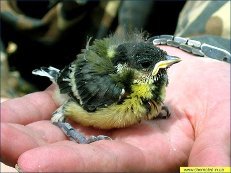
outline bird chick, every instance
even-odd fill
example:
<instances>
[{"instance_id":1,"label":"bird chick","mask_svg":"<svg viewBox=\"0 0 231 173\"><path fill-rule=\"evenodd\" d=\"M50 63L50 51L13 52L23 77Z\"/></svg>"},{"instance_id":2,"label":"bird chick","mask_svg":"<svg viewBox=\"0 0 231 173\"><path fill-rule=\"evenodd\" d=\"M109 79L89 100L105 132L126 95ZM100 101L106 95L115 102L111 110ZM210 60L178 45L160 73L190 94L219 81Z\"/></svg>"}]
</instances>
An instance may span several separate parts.
<instances>
[{"instance_id":1,"label":"bird chick","mask_svg":"<svg viewBox=\"0 0 231 173\"><path fill-rule=\"evenodd\" d=\"M89 143L103 139L108 139L108 137L103 135L86 138L67 123L64 119L68 118L84 126L92 126L96 128L103 129L121 128L130 126L139 123L143 119L150 120L160 116L165 96L165 89L168 83L167 68L176 63L181 62L178 57L171 56L145 39L142 34L134 33L122 37L118 35L113 35L106 38L94 41L92 45L87 44L86 48L77 56L76 60L62 70L57 69L53 67L43 67L32 72L33 74L47 77L58 86L59 95L66 101L54 112L51 120L63 130L67 136L79 143ZM165 106L164 109L169 114Z\"/></svg>"}]
</instances>

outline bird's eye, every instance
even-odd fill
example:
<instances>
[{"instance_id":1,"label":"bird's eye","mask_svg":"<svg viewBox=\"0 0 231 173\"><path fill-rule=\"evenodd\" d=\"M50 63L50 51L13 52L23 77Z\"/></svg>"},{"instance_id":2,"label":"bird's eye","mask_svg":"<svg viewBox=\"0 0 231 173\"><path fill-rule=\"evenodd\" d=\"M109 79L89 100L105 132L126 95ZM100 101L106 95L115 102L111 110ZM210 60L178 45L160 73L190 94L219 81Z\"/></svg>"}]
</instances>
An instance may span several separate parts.
<instances>
[{"instance_id":1,"label":"bird's eye","mask_svg":"<svg viewBox=\"0 0 231 173\"><path fill-rule=\"evenodd\" d=\"M140 62L141 67L144 69L146 69L150 67L151 66L151 62L149 61L142 61L144 62Z\"/></svg>"}]
</instances>

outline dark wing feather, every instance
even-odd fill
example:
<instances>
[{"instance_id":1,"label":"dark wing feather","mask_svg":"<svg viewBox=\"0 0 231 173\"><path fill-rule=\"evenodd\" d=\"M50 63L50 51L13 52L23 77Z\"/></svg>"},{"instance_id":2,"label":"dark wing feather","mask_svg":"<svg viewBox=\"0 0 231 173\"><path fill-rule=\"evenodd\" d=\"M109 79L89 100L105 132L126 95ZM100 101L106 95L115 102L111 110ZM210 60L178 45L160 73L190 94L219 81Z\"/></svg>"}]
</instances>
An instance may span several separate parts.
<instances>
[{"instance_id":1,"label":"dark wing feather","mask_svg":"<svg viewBox=\"0 0 231 173\"><path fill-rule=\"evenodd\" d=\"M78 93L81 99L82 104L85 109L89 111L93 111L100 107L104 107L118 101L122 91L122 87L117 86L115 82L109 74L112 74L116 72L114 67L111 61L106 57L100 57L94 52L90 50L86 50L84 53L79 56L76 62L76 67L75 76Z\"/></svg>"},{"instance_id":2,"label":"dark wing feather","mask_svg":"<svg viewBox=\"0 0 231 173\"><path fill-rule=\"evenodd\" d=\"M61 71L59 76L57 80L57 83L59 87L61 95L62 94L68 94L72 92L70 82L70 74L72 71L72 67L71 69L72 64L71 64L67 66Z\"/></svg>"}]
</instances>

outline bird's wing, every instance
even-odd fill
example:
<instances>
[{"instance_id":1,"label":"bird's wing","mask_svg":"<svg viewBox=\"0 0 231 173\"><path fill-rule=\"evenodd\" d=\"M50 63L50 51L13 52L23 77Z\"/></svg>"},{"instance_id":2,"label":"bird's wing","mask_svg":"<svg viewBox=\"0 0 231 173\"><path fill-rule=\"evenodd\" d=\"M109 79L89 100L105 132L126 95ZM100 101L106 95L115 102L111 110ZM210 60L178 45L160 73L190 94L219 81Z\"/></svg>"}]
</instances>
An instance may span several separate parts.
<instances>
[{"instance_id":1,"label":"bird's wing","mask_svg":"<svg viewBox=\"0 0 231 173\"><path fill-rule=\"evenodd\" d=\"M79 102L83 107L85 109L89 111L93 111L99 108L108 106L115 102L119 101L125 90L122 85L118 84L118 81L115 81L116 69L113 65L112 60L108 57L108 53L113 55L113 50L120 42L113 37L109 39L95 40L92 46L87 45L85 50L81 51L83 52L77 56L77 60L72 63L72 64L61 71L60 78L58 82L60 89L61 93L66 93Z\"/></svg>"},{"instance_id":2,"label":"bird's wing","mask_svg":"<svg viewBox=\"0 0 231 173\"><path fill-rule=\"evenodd\" d=\"M75 71L74 75L75 79L76 91L78 95L80 103L86 110L90 111L94 111L98 108L107 106L115 102L119 101L123 88L117 85L117 83L112 79L110 74L117 72L109 58L103 57L98 56L95 52L87 49L84 53L79 55L75 63Z\"/></svg>"}]
</instances>

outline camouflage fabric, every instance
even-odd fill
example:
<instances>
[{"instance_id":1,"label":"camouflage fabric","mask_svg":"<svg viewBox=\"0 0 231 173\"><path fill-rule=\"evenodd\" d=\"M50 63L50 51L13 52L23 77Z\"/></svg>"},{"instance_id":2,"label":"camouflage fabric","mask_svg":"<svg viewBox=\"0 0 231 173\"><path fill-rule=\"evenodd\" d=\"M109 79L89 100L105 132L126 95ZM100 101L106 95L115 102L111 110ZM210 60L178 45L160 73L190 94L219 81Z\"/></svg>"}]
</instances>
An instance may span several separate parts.
<instances>
[{"instance_id":1,"label":"camouflage fabric","mask_svg":"<svg viewBox=\"0 0 231 173\"><path fill-rule=\"evenodd\" d=\"M92 1L79 4L74 0L70 1L66 1L60 2L51 8L47 5L46 11L44 15L40 18L30 16L25 14L19 7L20 1L14 0L9 1L1 1L1 11L2 21L4 22L12 28L20 33L37 40L45 44L53 44L67 35L64 34L69 31L69 29L77 25L78 23L79 27L75 31L82 31L82 33L86 32L91 33L93 29L99 28L100 22L103 15L104 9L106 5L105 3L98 4L98 1ZM89 21L92 27L88 27L88 30L83 30L83 28L86 29L86 24L82 25L81 21L85 20L90 19L89 15L94 15L94 20ZM34 3L39 3L35 1ZM26 4L26 1L23 2Z\"/></svg>"},{"instance_id":2,"label":"camouflage fabric","mask_svg":"<svg viewBox=\"0 0 231 173\"><path fill-rule=\"evenodd\" d=\"M175 34L176 36L187 37L201 41L213 45L217 47L222 48L230 52L230 1L187 1L183 9L180 14Z\"/></svg>"},{"instance_id":3,"label":"camouflage fabric","mask_svg":"<svg viewBox=\"0 0 231 173\"><path fill-rule=\"evenodd\" d=\"M76 52L82 48L86 41L88 36L102 37L106 35L117 13L119 7L120 1L102 2L98 1L76 0L60 1L62 0L33 1L35 2L23 1L11 0L9 1L0 1L1 9L1 19L2 29L0 41L1 63L1 97L5 97L10 98L20 96L35 91L34 87L23 79L20 74L21 74L25 68L27 74L31 75L31 70L37 66L43 65L54 62L54 64L66 64L71 60L61 58L65 56L71 57L71 55L75 56ZM36 5L35 6L34 10L39 6L43 14L35 16L32 15L35 11L26 11L23 7ZM12 45L16 45L16 49L13 51L9 51L9 49ZM17 67L16 69L11 62L13 58ZM41 8L41 3L43 6L43 11ZM46 82L43 84L49 86Z\"/></svg>"}]
</instances>

